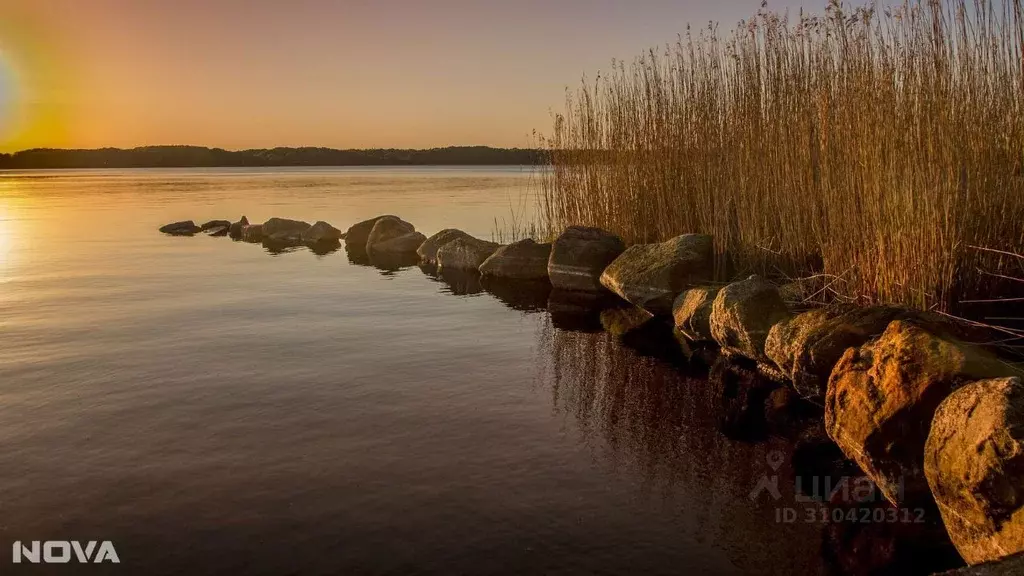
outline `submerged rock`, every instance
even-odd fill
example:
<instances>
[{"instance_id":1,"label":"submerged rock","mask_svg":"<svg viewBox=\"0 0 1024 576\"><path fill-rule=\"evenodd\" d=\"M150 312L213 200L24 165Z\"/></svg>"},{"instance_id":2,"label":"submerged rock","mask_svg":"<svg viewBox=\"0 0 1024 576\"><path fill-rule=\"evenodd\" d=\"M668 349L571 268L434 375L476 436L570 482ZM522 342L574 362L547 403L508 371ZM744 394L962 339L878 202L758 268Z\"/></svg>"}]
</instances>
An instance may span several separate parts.
<instances>
[{"instance_id":1,"label":"submerged rock","mask_svg":"<svg viewBox=\"0 0 1024 576\"><path fill-rule=\"evenodd\" d=\"M796 391L806 398L817 400L824 398L828 380L833 368L848 348L860 346L883 332L890 322L896 319L914 317L916 313L905 309L887 306L863 307L841 304L812 310L784 320L772 327L765 344L765 353L791 380Z\"/></svg>"},{"instance_id":2,"label":"submerged rock","mask_svg":"<svg viewBox=\"0 0 1024 576\"><path fill-rule=\"evenodd\" d=\"M167 224L159 228L159 231L166 234L177 236L191 236L200 231L200 227L196 226L194 222L190 220Z\"/></svg>"},{"instance_id":3,"label":"submerged rock","mask_svg":"<svg viewBox=\"0 0 1024 576\"><path fill-rule=\"evenodd\" d=\"M210 231L211 229L222 228L228 228L231 226L231 222L226 220L212 220L206 222L200 226L200 230L204 232Z\"/></svg>"},{"instance_id":4,"label":"submerged rock","mask_svg":"<svg viewBox=\"0 0 1024 576\"><path fill-rule=\"evenodd\" d=\"M365 253L368 238L376 222L381 218L388 217L401 220L397 216L389 215L382 215L362 221L351 226L344 235L346 247L350 249L354 248Z\"/></svg>"},{"instance_id":5,"label":"submerged rock","mask_svg":"<svg viewBox=\"0 0 1024 576\"><path fill-rule=\"evenodd\" d=\"M261 224L257 224L253 225L251 224L242 227L241 232L241 240L247 242L254 243L258 243L262 241L263 237Z\"/></svg>"},{"instance_id":6,"label":"submerged rock","mask_svg":"<svg viewBox=\"0 0 1024 576\"><path fill-rule=\"evenodd\" d=\"M338 242L341 238L341 231L328 223L323 221L318 221L303 232L301 238L303 242L310 244L325 242Z\"/></svg>"},{"instance_id":7,"label":"submerged rock","mask_svg":"<svg viewBox=\"0 0 1024 576\"><path fill-rule=\"evenodd\" d=\"M964 559L970 564L986 562L1024 551L1024 386L1018 378L1001 378L970 383L950 394L936 411L924 450L924 471L950 537Z\"/></svg>"},{"instance_id":8,"label":"submerged rock","mask_svg":"<svg viewBox=\"0 0 1024 576\"><path fill-rule=\"evenodd\" d=\"M618 236L599 228L578 226L569 226L553 243L548 264L548 273L553 287L562 290L591 291L604 291L600 279L605 268L626 249L625 244Z\"/></svg>"},{"instance_id":9,"label":"submerged rock","mask_svg":"<svg viewBox=\"0 0 1024 576\"><path fill-rule=\"evenodd\" d=\"M552 247L550 243L539 244L532 239L527 238L499 248L479 266L479 270L482 275L525 280L539 280L548 278L548 262Z\"/></svg>"},{"instance_id":10,"label":"submerged rock","mask_svg":"<svg viewBox=\"0 0 1024 576\"><path fill-rule=\"evenodd\" d=\"M677 297L673 305L673 314L675 325L686 338L696 342L713 340L710 325L710 318L714 300L719 291L719 287L703 286L686 290Z\"/></svg>"},{"instance_id":11,"label":"submerged rock","mask_svg":"<svg viewBox=\"0 0 1024 576\"><path fill-rule=\"evenodd\" d=\"M427 238L420 232L410 232L405 234L379 242L373 245L371 252L371 258L375 257L380 254L408 254L414 262L418 262L419 258L415 253L417 249Z\"/></svg>"},{"instance_id":12,"label":"submerged rock","mask_svg":"<svg viewBox=\"0 0 1024 576\"><path fill-rule=\"evenodd\" d=\"M605 330L609 333L616 336L623 336L628 333L641 328L645 324L654 319L654 315L644 309L633 306L625 306L627 307L610 308L600 311L600 321Z\"/></svg>"},{"instance_id":13,"label":"submerged rock","mask_svg":"<svg viewBox=\"0 0 1024 576\"><path fill-rule=\"evenodd\" d=\"M735 352L759 362L768 362L769 358L765 354L765 342L769 332L775 324L790 317L791 313L781 298L776 287L765 279L755 275L745 280L727 285L718 292L713 303L710 319L710 330L715 341L725 350Z\"/></svg>"},{"instance_id":14,"label":"submerged rock","mask_svg":"<svg viewBox=\"0 0 1024 576\"><path fill-rule=\"evenodd\" d=\"M444 229L426 239L417 249L417 253L424 263L433 264L437 264L437 252L439 248L459 238L473 238L469 234L457 229Z\"/></svg>"},{"instance_id":15,"label":"submerged rock","mask_svg":"<svg viewBox=\"0 0 1024 576\"><path fill-rule=\"evenodd\" d=\"M627 248L605 268L600 277L601 284L625 300L656 315L666 316L671 315L674 300L684 289L695 284L709 282L714 276L713 237L699 234L685 234L660 243L634 245Z\"/></svg>"},{"instance_id":16,"label":"submerged rock","mask_svg":"<svg viewBox=\"0 0 1024 576\"><path fill-rule=\"evenodd\" d=\"M278 242L286 242L301 243L303 234L311 227L307 222L280 218L275 218L270 219L263 223L262 230L263 238Z\"/></svg>"},{"instance_id":17,"label":"submerged rock","mask_svg":"<svg viewBox=\"0 0 1024 576\"><path fill-rule=\"evenodd\" d=\"M480 265L500 246L496 243L469 237L460 237L446 244L439 248L436 255L439 268L466 270L478 271Z\"/></svg>"},{"instance_id":18,"label":"submerged rock","mask_svg":"<svg viewBox=\"0 0 1024 576\"><path fill-rule=\"evenodd\" d=\"M399 218L390 216L385 216L376 220L373 227L367 237L365 248L368 254L376 250L387 251L380 248L380 246L396 238L415 232L415 229L413 225ZM419 244L417 246L406 251L415 251Z\"/></svg>"},{"instance_id":19,"label":"submerged rock","mask_svg":"<svg viewBox=\"0 0 1024 576\"><path fill-rule=\"evenodd\" d=\"M956 388L968 381L999 375L1006 367L981 351L933 329L928 329L906 320L896 320L891 323L879 338L860 347L848 349L834 368L828 383L825 407L826 427L830 436L839 446L878 486L888 500L897 506L932 505L932 500L923 471L923 456L925 443L936 408Z\"/></svg>"},{"instance_id":20,"label":"submerged rock","mask_svg":"<svg viewBox=\"0 0 1024 576\"><path fill-rule=\"evenodd\" d=\"M231 224L229 228L229 236L233 239L241 239L242 235L242 230L244 227L249 225L249 221L244 214L239 221Z\"/></svg>"}]
</instances>

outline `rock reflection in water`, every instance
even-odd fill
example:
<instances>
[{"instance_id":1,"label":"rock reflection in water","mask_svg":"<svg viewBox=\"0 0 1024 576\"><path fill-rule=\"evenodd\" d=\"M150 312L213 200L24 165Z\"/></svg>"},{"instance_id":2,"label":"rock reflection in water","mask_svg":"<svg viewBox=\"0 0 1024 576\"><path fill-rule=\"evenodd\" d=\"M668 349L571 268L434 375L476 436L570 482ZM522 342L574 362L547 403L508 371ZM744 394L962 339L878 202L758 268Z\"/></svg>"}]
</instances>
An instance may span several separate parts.
<instances>
[{"instance_id":1,"label":"rock reflection in water","mask_svg":"<svg viewBox=\"0 0 1024 576\"><path fill-rule=\"evenodd\" d=\"M516 310L530 312L545 311L549 296L552 289L550 283L546 281L534 281L492 277L488 276L480 279L481 286L490 294L510 308Z\"/></svg>"},{"instance_id":2,"label":"rock reflection in water","mask_svg":"<svg viewBox=\"0 0 1024 576\"><path fill-rule=\"evenodd\" d=\"M269 254L274 256L287 253L295 252L307 247L310 251L319 256L325 256L333 253L340 249L341 245L339 241L325 241L313 243L308 243L266 239L266 238L260 242L264 250Z\"/></svg>"},{"instance_id":3,"label":"rock reflection in water","mask_svg":"<svg viewBox=\"0 0 1024 576\"><path fill-rule=\"evenodd\" d=\"M454 269L442 269L430 264L420 263L419 268L426 276L443 285L441 291L459 296L475 295L483 292L479 272Z\"/></svg>"},{"instance_id":4,"label":"rock reflection in water","mask_svg":"<svg viewBox=\"0 0 1024 576\"><path fill-rule=\"evenodd\" d=\"M765 473L778 475L780 486L789 486L791 506L793 478L791 465L773 471L766 463L766 453L778 451L787 462L791 450L783 441L755 444L732 441L720 433L706 380L690 377L677 366L637 352L609 333L562 330L549 318L540 328L539 378L549 386L554 409L579 436L600 464L640 478L640 494L661 499L678 510L687 531L680 538L692 538L716 549L729 551L737 573L765 574L767 565L784 573L821 573L820 526L805 524L779 525L774 519L776 502L769 497L751 498L751 492Z\"/></svg>"},{"instance_id":5,"label":"rock reflection in water","mask_svg":"<svg viewBox=\"0 0 1024 576\"><path fill-rule=\"evenodd\" d=\"M348 261L353 265L372 267L381 271L383 276L390 276L396 272L416 266L420 260L415 253L400 253L396 254L386 253L368 253L363 249L350 245L346 245L346 253Z\"/></svg>"}]
</instances>

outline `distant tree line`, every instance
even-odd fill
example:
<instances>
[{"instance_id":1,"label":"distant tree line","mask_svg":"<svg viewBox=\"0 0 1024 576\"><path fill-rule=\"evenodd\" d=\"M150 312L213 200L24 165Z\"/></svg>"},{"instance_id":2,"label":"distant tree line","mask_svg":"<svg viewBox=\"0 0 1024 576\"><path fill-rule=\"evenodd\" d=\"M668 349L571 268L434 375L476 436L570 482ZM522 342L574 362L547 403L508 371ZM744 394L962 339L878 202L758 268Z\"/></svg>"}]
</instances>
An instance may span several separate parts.
<instances>
[{"instance_id":1,"label":"distant tree line","mask_svg":"<svg viewBox=\"0 0 1024 576\"><path fill-rule=\"evenodd\" d=\"M272 166L375 166L398 165L534 165L547 163L545 152L536 149L496 148L481 146L448 147L419 150L409 149L357 149L343 150L317 147L256 149L238 151L192 146L149 146L130 149L107 148L97 149L32 149L9 154L0 154L0 169L119 168L170 167L249 167Z\"/></svg>"}]
</instances>

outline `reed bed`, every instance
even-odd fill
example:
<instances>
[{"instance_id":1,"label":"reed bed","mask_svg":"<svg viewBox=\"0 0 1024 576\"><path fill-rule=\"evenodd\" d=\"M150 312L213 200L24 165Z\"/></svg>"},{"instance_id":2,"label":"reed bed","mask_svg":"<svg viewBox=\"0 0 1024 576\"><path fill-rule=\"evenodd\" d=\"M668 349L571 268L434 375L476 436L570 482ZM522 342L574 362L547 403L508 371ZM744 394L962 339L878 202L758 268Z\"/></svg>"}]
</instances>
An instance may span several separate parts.
<instances>
[{"instance_id":1,"label":"reed bed","mask_svg":"<svg viewBox=\"0 0 1024 576\"><path fill-rule=\"evenodd\" d=\"M824 279L818 295L834 300L900 304L950 313L972 314L971 305L1009 304L1024 296L1024 86L1022 0L980 1L914 1L890 8L829 6L822 14L778 14L765 9L725 34L714 25L684 33L674 45L648 52L631 63L614 62L611 70L568 94L565 113L555 116L553 134L544 140L553 166L542 178L541 218L549 234L571 224L600 226L620 234L629 242L651 242L694 231L715 236L719 280L753 274Z\"/></svg>"}]
</instances>

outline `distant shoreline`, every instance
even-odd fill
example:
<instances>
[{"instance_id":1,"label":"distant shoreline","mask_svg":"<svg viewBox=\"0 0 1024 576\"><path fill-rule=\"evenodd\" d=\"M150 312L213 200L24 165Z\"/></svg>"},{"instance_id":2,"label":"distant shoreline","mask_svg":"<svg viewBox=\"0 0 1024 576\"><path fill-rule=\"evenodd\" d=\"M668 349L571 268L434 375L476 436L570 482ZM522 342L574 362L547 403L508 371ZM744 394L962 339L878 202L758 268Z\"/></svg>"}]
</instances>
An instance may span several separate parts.
<instances>
[{"instance_id":1,"label":"distant shoreline","mask_svg":"<svg viewBox=\"0 0 1024 576\"><path fill-rule=\"evenodd\" d=\"M0 170L45 169L133 168L335 167L350 166L455 166L538 165L547 163L546 152L538 149L498 148L483 146L462 146L426 149L352 149L346 150L314 147L257 149L235 151L195 146L149 146L129 149L108 148L96 149L32 149L9 154L0 154Z\"/></svg>"}]
</instances>

